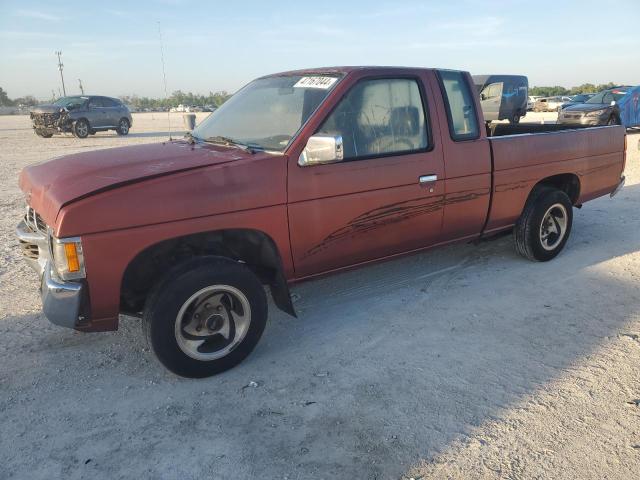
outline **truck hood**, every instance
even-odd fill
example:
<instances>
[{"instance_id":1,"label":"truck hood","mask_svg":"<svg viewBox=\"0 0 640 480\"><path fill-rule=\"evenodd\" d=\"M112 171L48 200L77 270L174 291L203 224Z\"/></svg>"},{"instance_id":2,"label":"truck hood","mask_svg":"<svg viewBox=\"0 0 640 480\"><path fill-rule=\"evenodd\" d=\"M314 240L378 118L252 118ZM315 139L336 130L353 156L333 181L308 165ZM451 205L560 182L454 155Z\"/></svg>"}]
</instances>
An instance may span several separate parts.
<instances>
[{"instance_id":1,"label":"truck hood","mask_svg":"<svg viewBox=\"0 0 640 480\"><path fill-rule=\"evenodd\" d=\"M26 197L28 204L38 212L48 225L54 226L58 212L63 206L93 194L151 178L212 165L227 163L250 156L254 157L268 154L259 152L253 155L242 150L206 145L191 145L183 140L156 144L122 147L68 155L24 168L20 175L19 184Z\"/></svg>"}]
</instances>

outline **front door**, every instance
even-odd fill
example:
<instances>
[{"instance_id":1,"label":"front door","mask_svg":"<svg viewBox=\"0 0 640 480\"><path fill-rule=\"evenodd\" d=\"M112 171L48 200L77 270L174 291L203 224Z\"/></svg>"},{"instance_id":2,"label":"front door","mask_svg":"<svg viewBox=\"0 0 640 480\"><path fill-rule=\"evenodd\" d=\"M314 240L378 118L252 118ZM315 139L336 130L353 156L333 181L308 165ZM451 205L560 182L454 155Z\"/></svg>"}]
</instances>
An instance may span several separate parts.
<instances>
[{"instance_id":1,"label":"front door","mask_svg":"<svg viewBox=\"0 0 640 480\"><path fill-rule=\"evenodd\" d=\"M103 105L102 99L99 97L93 97L89 100L88 107L88 119L91 126L97 128L103 127L106 125L107 115L106 109Z\"/></svg>"},{"instance_id":2,"label":"front door","mask_svg":"<svg viewBox=\"0 0 640 480\"><path fill-rule=\"evenodd\" d=\"M434 131L435 112L429 112L428 90L420 76L413 77L356 79L336 106L314 133L341 136L343 141L344 161L332 164L301 167L297 163L297 158L290 158L288 182L289 205L288 209L293 259L296 277L303 277L420 248L438 242L443 214L444 172L441 148L436 148Z\"/></svg>"}]
</instances>

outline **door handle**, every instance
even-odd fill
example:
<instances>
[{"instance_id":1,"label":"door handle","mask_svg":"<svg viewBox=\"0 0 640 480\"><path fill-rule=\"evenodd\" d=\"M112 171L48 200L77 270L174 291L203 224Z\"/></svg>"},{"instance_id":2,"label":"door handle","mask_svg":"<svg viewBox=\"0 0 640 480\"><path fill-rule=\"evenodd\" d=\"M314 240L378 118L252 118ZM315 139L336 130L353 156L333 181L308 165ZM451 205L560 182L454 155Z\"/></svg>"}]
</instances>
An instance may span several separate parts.
<instances>
[{"instance_id":1,"label":"door handle","mask_svg":"<svg viewBox=\"0 0 640 480\"><path fill-rule=\"evenodd\" d=\"M430 183L438 181L437 180L437 175L433 174L429 175L423 175L419 177L419 182L421 185Z\"/></svg>"}]
</instances>

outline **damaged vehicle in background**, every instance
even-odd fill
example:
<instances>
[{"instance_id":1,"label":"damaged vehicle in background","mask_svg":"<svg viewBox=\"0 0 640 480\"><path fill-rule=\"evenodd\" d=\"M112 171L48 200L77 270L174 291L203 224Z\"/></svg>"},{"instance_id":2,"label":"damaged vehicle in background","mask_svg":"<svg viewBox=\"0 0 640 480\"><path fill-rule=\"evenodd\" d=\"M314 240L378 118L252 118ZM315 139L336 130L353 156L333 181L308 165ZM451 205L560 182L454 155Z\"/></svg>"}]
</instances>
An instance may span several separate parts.
<instances>
[{"instance_id":1,"label":"damaged vehicle in background","mask_svg":"<svg viewBox=\"0 0 640 480\"><path fill-rule=\"evenodd\" d=\"M101 96L70 96L61 98L52 104L33 107L30 112L33 129L38 136L48 138L57 133L71 133L78 138L84 138L99 131L115 130L118 135L127 135L132 124L131 111L119 100L114 98Z\"/></svg>"},{"instance_id":2,"label":"damaged vehicle in background","mask_svg":"<svg viewBox=\"0 0 640 480\"><path fill-rule=\"evenodd\" d=\"M622 125L628 128L640 126L640 87L634 87L624 86L602 91L597 94L584 103L567 107L560 112L558 119L558 124L591 126L602 125Z\"/></svg>"}]
</instances>

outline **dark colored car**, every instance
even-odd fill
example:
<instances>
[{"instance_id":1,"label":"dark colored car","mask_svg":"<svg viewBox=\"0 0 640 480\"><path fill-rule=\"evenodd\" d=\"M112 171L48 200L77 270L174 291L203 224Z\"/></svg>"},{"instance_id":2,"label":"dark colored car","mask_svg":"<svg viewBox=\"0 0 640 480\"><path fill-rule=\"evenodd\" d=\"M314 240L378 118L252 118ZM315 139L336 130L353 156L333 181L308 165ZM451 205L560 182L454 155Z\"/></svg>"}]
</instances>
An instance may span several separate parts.
<instances>
[{"instance_id":1,"label":"dark colored car","mask_svg":"<svg viewBox=\"0 0 640 480\"><path fill-rule=\"evenodd\" d=\"M521 117L526 116L528 97L528 80L526 76L512 75L473 75L473 80L477 91L480 97L480 102L485 121L500 120L507 119L511 123L518 123Z\"/></svg>"},{"instance_id":2,"label":"dark colored car","mask_svg":"<svg viewBox=\"0 0 640 480\"><path fill-rule=\"evenodd\" d=\"M52 104L35 106L30 112L33 127L36 134L44 138L49 138L56 133L72 133L79 138L84 138L99 131L115 130L118 135L127 135L132 124L131 110L118 99L102 96L70 96L61 98Z\"/></svg>"},{"instance_id":3,"label":"dark colored car","mask_svg":"<svg viewBox=\"0 0 640 480\"><path fill-rule=\"evenodd\" d=\"M557 123L562 124L589 125L589 126L606 125L620 125L620 110L617 102L627 94L628 87L617 87L615 88L602 91L593 96L584 103L567 106L559 112Z\"/></svg>"}]
</instances>

